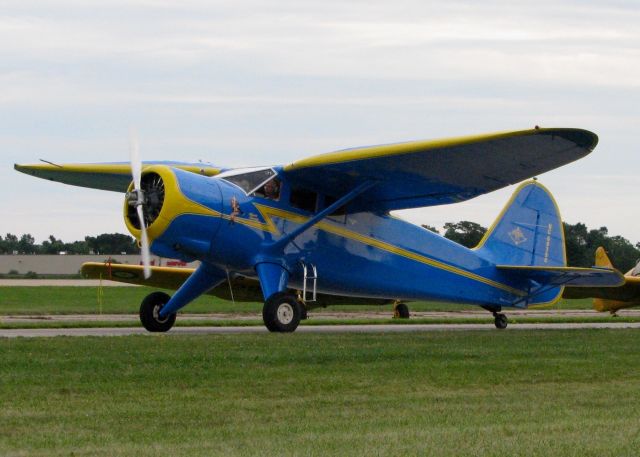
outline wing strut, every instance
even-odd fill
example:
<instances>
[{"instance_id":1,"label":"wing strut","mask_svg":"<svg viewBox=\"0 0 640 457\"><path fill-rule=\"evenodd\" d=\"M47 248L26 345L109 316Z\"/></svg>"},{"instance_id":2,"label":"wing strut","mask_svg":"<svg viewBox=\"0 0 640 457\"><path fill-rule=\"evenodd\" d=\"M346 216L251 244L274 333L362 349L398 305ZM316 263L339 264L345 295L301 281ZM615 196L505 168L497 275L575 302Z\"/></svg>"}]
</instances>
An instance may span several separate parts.
<instances>
[{"instance_id":1,"label":"wing strut","mask_svg":"<svg viewBox=\"0 0 640 457\"><path fill-rule=\"evenodd\" d=\"M267 245L266 248L271 251L281 251L291 242L297 237L345 204L351 201L371 188L378 182L370 180L362 183L349 192L329 206L324 209L293 231L285 236Z\"/></svg>"}]
</instances>

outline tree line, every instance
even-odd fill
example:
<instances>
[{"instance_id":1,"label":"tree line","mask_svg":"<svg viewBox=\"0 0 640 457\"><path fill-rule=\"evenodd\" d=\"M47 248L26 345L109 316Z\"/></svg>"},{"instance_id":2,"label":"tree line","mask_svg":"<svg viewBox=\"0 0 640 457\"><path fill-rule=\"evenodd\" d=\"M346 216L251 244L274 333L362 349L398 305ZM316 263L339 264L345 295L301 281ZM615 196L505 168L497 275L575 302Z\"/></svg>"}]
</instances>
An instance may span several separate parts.
<instances>
[{"instance_id":1,"label":"tree line","mask_svg":"<svg viewBox=\"0 0 640 457\"><path fill-rule=\"evenodd\" d=\"M33 236L29 234L24 234L19 237L13 234L7 233L5 237L0 236L0 254L58 254L62 252L69 254L120 254L124 253L129 254L139 254L140 250L135 240L130 236L123 234L116 233L108 234L102 234L95 237L88 236L82 241L77 241L66 243L61 240L57 239L52 235L40 244L36 244Z\"/></svg>"},{"instance_id":2,"label":"tree line","mask_svg":"<svg viewBox=\"0 0 640 457\"><path fill-rule=\"evenodd\" d=\"M598 246L603 246L609 254L614 266L624 273L632 268L640 257L640 243L634 245L624 237L618 236L609 236L607 228L589 229L582 223L573 224L563 223L564 227L568 265L580 267L589 267L593 265L595 252ZM20 237L7 233L5 237L0 236L0 254L12 254L16 252L22 254L56 254L63 252L70 254L120 254L124 252L128 254L140 254L136 241L131 236L117 233L109 234L102 234L95 237L86 236L84 240L67 243L57 239L52 235L41 244L35 244L34 238L29 234L24 234ZM443 236L467 247L475 247L488 229L474 222L466 221L455 222L449 222L444 225L444 232ZM422 226L439 234L437 229L427 225Z\"/></svg>"}]
</instances>

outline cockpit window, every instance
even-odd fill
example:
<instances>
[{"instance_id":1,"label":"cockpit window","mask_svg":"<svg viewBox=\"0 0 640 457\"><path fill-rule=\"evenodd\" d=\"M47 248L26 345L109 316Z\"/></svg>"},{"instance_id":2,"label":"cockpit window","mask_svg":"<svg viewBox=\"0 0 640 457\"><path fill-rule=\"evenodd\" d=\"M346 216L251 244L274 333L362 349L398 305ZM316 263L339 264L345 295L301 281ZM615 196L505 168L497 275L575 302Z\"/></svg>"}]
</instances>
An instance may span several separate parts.
<instances>
[{"instance_id":1,"label":"cockpit window","mask_svg":"<svg viewBox=\"0 0 640 457\"><path fill-rule=\"evenodd\" d=\"M640 259L636 264L631 273L631 276L640 276Z\"/></svg>"},{"instance_id":2,"label":"cockpit window","mask_svg":"<svg viewBox=\"0 0 640 457\"><path fill-rule=\"evenodd\" d=\"M265 198L273 200L279 200L280 196L280 181L277 177L273 177L256 190L255 189L254 195Z\"/></svg>"},{"instance_id":3,"label":"cockpit window","mask_svg":"<svg viewBox=\"0 0 640 457\"><path fill-rule=\"evenodd\" d=\"M245 193L249 194L264 186L266 182L275 176L275 171L270 168L241 173L223 175L219 175L219 178L227 181L241 188Z\"/></svg>"}]
</instances>

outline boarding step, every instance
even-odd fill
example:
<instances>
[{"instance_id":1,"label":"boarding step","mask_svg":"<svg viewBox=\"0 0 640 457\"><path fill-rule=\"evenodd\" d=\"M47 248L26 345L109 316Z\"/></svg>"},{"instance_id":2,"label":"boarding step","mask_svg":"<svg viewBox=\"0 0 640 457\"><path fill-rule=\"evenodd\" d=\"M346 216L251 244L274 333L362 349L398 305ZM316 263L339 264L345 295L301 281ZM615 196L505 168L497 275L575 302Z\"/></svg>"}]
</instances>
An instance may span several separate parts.
<instances>
[{"instance_id":1,"label":"boarding step","mask_svg":"<svg viewBox=\"0 0 640 457\"><path fill-rule=\"evenodd\" d=\"M313 264L308 264L302 261L301 262L303 273L303 284L302 299L304 303L311 302L315 302L316 298L317 280L318 278L316 266Z\"/></svg>"}]
</instances>

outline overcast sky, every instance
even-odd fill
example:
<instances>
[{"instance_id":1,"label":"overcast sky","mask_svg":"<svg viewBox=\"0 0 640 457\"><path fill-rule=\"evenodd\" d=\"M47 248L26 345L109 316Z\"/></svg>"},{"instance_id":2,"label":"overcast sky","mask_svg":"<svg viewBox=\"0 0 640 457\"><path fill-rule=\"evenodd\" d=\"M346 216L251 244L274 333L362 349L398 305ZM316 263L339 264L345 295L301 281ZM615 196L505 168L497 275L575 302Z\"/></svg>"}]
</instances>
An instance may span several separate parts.
<instances>
[{"instance_id":1,"label":"overcast sky","mask_svg":"<svg viewBox=\"0 0 640 457\"><path fill-rule=\"evenodd\" d=\"M402 1L200 1L110 0L26 1L0 0L0 233L32 233L39 243L51 234L68 242L104 232L126 232L121 213L123 195L51 183L14 172L12 164L37 162L39 158L60 162L128 161L128 132L132 126L138 131L143 159L202 160L225 166L283 164L310 155L356 146L529 128L534 126L587 128L598 134L601 142L588 158L540 176L540 181L554 193L567 223L585 222L590 228L608 226L610 234L621 234L634 243L640 241L639 161L636 135L640 125L640 7L637 1ZM514 189L508 188L461 204L404 211L399 214L411 221L440 227L447 221L471 220L489 226Z\"/></svg>"}]
</instances>

